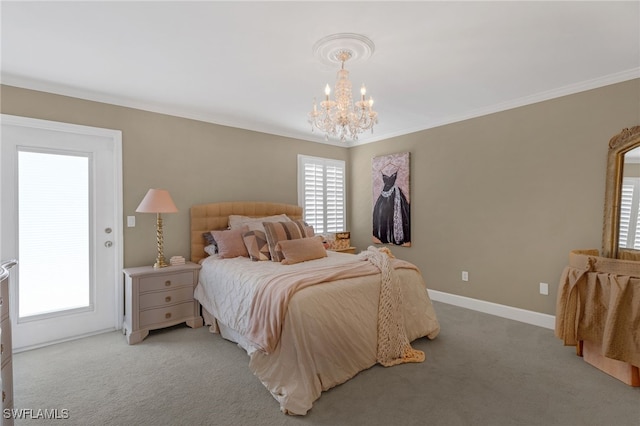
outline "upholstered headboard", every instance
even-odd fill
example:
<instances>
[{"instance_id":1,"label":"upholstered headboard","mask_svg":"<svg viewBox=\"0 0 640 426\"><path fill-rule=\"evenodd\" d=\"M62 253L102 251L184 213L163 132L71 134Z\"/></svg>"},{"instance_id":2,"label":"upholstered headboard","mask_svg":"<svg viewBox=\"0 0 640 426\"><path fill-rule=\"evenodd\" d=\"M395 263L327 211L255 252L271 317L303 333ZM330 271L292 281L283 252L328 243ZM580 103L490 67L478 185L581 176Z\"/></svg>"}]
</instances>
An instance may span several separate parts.
<instances>
[{"instance_id":1,"label":"upholstered headboard","mask_svg":"<svg viewBox=\"0 0 640 426\"><path fill-rule=\"evenodd\" d=\"M191 261L197 263L208 255L204 251L205 242L202 234L208 231L226 229L228 226L228 215L240 215L252 217L257 217L270 216L280 214L285 214L293 220L302 219L303 214L303 210L301 206L280 203L260 202L221 202L219 203L214 203L195 205L191 207L190 212L191 259Z\"/></svg>"}]
</instances>

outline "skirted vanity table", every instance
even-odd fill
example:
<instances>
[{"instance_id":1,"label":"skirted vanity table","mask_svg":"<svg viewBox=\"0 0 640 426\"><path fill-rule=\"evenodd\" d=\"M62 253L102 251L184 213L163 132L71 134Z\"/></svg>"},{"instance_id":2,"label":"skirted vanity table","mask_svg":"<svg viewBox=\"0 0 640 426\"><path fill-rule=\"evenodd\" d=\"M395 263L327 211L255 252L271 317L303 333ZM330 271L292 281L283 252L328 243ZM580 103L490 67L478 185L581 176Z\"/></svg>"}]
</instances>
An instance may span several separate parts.
<instances>
[{"instance_id":1,"label":"skirted vanity table","mask_svg":"<svg viewBox=\"0 0 640 426\"><path fill-rule=\"evenodd\" d=\"M584 357L585 361L631 386L640 386L640 126L624 129L609 141L602 254L597 249L572 251L569 255L569 264L563 271L558 290L555 333L567 345L576 346L577 354Z\"/></svg>"}]
</instances>

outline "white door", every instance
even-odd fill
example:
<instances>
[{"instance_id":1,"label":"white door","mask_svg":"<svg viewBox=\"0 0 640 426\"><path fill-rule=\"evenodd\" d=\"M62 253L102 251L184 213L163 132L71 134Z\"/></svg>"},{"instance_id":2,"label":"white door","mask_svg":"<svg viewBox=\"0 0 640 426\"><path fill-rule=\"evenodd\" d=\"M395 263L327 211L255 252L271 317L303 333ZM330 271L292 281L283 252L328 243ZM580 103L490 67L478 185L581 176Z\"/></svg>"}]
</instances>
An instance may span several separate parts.
<instances>
[{"instance_id":1,"label":"white door","mask_svg":"<svg viewBox=\"0 0 640 426\"><path fill-rule=\"evenodd\" d=\"M121 328L123 299L121 287L122 247L121 132L117 131L6 115L1 115L2 127L0 158L0 184L2 204L1 211L0 258L17 259L19 263L12 274L10 307L13 329L13 347L22 350L115 329Z\"/></svg>"}]
</instances>

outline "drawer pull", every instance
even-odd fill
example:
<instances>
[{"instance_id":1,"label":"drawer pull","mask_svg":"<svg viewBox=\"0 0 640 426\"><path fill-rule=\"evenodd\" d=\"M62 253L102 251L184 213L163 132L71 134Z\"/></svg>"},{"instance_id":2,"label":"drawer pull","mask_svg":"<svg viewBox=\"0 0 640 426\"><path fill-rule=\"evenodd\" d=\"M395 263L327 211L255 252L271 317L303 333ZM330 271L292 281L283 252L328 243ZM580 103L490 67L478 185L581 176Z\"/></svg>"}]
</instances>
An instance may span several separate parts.
<instances>
[{"instance_id":1,"label":"drawer pull","mask_svg":"<svg viewBox=\"0 0 640 426\"><path fill-rule=\"evenodd\" d=\"M171 318L172 314L170 312L165 314L165 318L167 319Z\"/></svg>"},{"instance_id":2,"label":"drawer pull","mask_svg":"<svg viewBox=\"0 0 640 426\"><path fill-rule=\"evenodd\" d=\"M167 287L171 285L171 281L170 280L166 280L168 281L165 281L165 286L167 286Z\"/></svg>"},{"instance_id":3,"label":"drawer pull","mask_svg":"<svg viewBox=\"0 0 640 426\"><path fill-rule=\"evenodd\" d=\"M165 296L165 302L167 302L167 303L171 301L171 296L167 296L166 298Z\"/></svg>"},{"instance_id":4,"label":"drawer pull","mask_svg":"<svg viewBox=\"0 0 640 426\"><path fill-rule=\"evenodd\" d=\"M2 355L4 351L4 349L3 344L0 344L0 355Z\"/></svg>"},{"instance_id":5,"label":"drawer pull","mask_svg":"<svg viewBox=\"0 0 640 426\"><path fill-rule=\"evenodd\" d=\"M4 404L6 397L5 391L2 391L2 401Z\"/></svg>"}]
</instances>

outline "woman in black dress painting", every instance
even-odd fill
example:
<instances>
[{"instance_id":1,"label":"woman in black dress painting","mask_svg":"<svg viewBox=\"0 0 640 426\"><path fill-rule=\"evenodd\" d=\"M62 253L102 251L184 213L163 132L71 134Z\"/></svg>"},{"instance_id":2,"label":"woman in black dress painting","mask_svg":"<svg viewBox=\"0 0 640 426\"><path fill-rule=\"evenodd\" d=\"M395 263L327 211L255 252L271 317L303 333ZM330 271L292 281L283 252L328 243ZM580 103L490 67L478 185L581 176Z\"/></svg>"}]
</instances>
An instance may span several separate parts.
<instances>
[{"instance_id":1,"label":"woman in black dress painting","mask_svg":"<svg viewBox=\"0 0 640 426\"><path fill-rule=\"evenodd\" d=\"M402 245L410 242L410 205L405 195L400 188L396 185L397 171L389 176L381 172L383 183L383 187L373 209L373 236L382 243L388 243L398 245Z\"/></svg>"}]
</instances>

